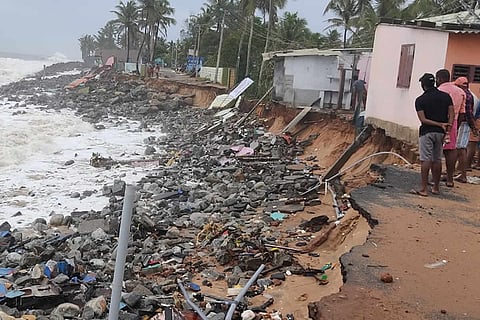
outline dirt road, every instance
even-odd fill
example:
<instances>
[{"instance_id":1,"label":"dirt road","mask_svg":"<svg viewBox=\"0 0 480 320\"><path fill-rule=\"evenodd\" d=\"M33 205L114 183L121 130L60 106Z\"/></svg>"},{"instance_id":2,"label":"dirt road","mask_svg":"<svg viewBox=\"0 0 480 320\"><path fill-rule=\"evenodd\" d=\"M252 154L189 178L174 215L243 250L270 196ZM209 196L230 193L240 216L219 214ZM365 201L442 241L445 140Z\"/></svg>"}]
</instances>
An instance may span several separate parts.
<instances>
[{"instance_id":1,"label":"dirt road","mask_svg":"<svg viewBox=\"0 0 480 320\"><path fill-rule=\"evenodd\" d=\"M378 185L361 188L351 192L356 205L378 223L372 230L365 244L357 247L342 257L343 271L346 282L339 293L322 299L320 303L311 304L311 314L317 312L315 319L480 319L480 274L478 270L480 263L480 241L479 186L459 183L453 188L442 187L440 196L422 197L410 194L408 190L417 185L419 178L418 170L401 169L391 166L386 169L384 182ZM393 283L383 283L380 279L382 273L390 273L393 277ZM437 262L440 266L433 268L432 264ZM471 175L480 174L477 170Z\"/></svg>"}]
</instances>

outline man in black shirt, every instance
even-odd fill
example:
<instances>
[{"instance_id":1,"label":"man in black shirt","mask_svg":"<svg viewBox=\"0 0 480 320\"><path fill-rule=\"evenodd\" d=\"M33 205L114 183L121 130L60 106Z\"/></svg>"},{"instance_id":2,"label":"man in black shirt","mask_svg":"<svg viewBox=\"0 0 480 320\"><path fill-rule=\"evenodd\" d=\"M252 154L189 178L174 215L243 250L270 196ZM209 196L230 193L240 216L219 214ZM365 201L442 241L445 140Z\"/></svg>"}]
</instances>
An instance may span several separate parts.
<instances>
[{"instance_id":1,"label":"man in black shirt","mask_svg":"<svg viewBox=\"0 0 480 320\"><path fill-rule=\"evenodd\" d=\"M435 78L432 74L426 73L420 79L421 85L424 93L416 99L415 106L418 118L421 123L419 131L419 143L421 167L421 190L412 190L413 193L423 196L428 196L427 188L429 172L432 172L433 181L432 194L439 194L439 186L442 167L441 159L445 133L447 138L452 124L454 120L454 114L453 103L450 95L438 90L435 86Z\"/></svg>"}]
</instances>

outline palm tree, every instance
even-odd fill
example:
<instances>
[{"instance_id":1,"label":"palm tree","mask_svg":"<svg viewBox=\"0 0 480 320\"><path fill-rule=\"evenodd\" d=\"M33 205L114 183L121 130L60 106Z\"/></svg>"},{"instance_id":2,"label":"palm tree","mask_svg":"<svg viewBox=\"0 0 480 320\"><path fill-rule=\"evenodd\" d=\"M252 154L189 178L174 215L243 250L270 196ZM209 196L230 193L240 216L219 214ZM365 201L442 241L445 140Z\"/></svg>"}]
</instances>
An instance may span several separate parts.
<instances>
[{"instance_id":1,"label":"palm tree","mask_svg":"<svg viewBox=\"0 0 480 320\"><path fill-rule=\"evenodd\" d=\"M285 12L279 24L278 33L282 40L281 40L287 48L292 49L297 49L301 46L303 46L303 44L309 35L309 31L307 27L307 23L306 19L298 17L298 12L293 13Z\"/></svg>"},{"instance_id":2,"label":"palm tree","mask_svg":"<svg viewBox=\"0 0 480 320\"><path fill-rule=\"evenodd\" d=\"M252 43L253 34L255 19L256 1L254 0L241 0L241 6L245 16L245 17L246 26L248 21L250 24L250 30L247 50L247 54L246 67L245 76L249 76L250 66L250 58Z\"/></svg>"},{"instance_id":3,"label":"palm tree","mask_svg":"<svg viewBox=\"0 0 480 320\"><path fill-rule=\"evenodd\" d=\"M326 35L326 40L327 48L337 48L341 47L342 43L341 37L343 36L337 31L338 30L332 29L328 31Z\"/></svg>"},{"instance_id":4,"label":"palm tree","mask_svg":"<svg viewBox=\"0 0 480 320\"><path fill-rule=\"evenodd\" d=\"M402 8L406 1L407 0L378 0L376 1L375 10L376 12L378 17L400 18L401 16Z\"/></svg>"},{"instance_id":5,"label":"palm tree","mask_svg":"<svg viewBox=\"0 0 480 320\"><path fill-rule=\"evenodd\" d=\"M261 0L259 7L263 13L265 18L267 12L269 17L268 22L267 36L265 41L264 54L268 51L269 42L271 33L274 25L278 18L277 13L279 9L284 9L286 2L286 0ZM263 74L264 64L263 58L262 60L259 75L259 82L261 82Z\"/></svg>"},{"instance_id":6,"label":"palm tree","mask_svg":"<svg viewBox=\"0 0 480 320\"><path fill-rule=\"evenodd\" d=\"M135 1L133 0L129 0L126 4L122 0L119 5L116 6L116 10L111 11L117 15L117 19L113 20L113 22L119 29L120 33L123 33L125 40L125 46L127 50L126 57L126 62L129 62L130 58L130 47L133 40L138 29L138 22L139 10Z\"/></svg>"},{"instance_id":7,"label":"palm tree","mask_svg":"<svg viewBox=\"0 0 480 320\"><path fill-rule=\"evenodd\" d=\"M114 23L110 20L105 26L101 28L95 36L95 40L99 49L116 49L117 47L115 43L115 37L116 31Z\"/></svg>"},{"instance_id":8,"label":"palm tree","mask_svg":"<svg viewBox=\"0 0 480 320\"><path fill-rule=\"evenodd\" d=\"M368 7L370 8L364 9L362 14L352 19L352 24L356 27L351 38L351 44L355 47L373 47L374 36L376 27L379 21L379 18L375 11L373 7Z\"/></svg>"},{"instance_id":9,"label":"palm tree","mask_svg":"<svg viewBox=\"0 0 480 320\"><path fill-rule=\"evenodd\" d=\"M343 47L345 48L347 45L347 33L352 30L352 19L364 8L362 7L367 5L365 1L358 2L357 0L330 0L325 9L324 14L329 12L333 12L336 16L335 18L331 18L327 20L331 24L330 27L343 27Z\"/></svg>"},{"instance_id":10,"label":"palm tree","mask_svg":"<svg viewBox=\"0 0 480 320\"><path fill-rule=\"evenodd\" d=\"M151 56L151 60L153 60L156 45L159 34L166 38L167 34L167 30L169 26L176 23L176 20L172 16L175 11L170 5L169 0L155 0L154 5L153 20L154 22L152 30L151 38L153 43Z\"/></svg>"},{"instance_id":11,"label":"palm tree","mask_svg":"<svg viewBox=\"0 0 480 320\"><path fill-rule=\"evenodd\" d=\"M278 21L278 10L284 8L287 2L287 0L257 0L257 7L262 13L264 18L264 23L266 23L266 16L270 17L269 18L269 22L274 20L274 22Z\"/></svg>"},{"instance_id":12,"label":"palm tree","mask_svg":"<svg viewBox=\"0 0 480 320\"><path fill-rule=\"evenodd\" d=\"M95 39L92 35L85 35L78 39L80 45L80 49L82 53L82 59L84 60L88 57L94 52L96 48L96 44Z\"/></svg>"}]
</instances>

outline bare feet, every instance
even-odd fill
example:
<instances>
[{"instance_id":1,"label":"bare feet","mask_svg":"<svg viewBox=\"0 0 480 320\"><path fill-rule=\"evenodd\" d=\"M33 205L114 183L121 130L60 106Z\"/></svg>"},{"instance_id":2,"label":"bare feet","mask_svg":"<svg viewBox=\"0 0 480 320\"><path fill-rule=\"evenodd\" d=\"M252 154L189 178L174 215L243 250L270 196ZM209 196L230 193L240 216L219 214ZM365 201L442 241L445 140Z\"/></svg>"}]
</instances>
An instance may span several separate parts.
<instances>
[{"instance_id":1,"label":"bare feet","mask_svg":"<svg viewBox=\"0 0 480 320\"><path fill-rule=\"evenodd\" d=\"M412 194L418 195L420 196L427 197L428 195L428 194L425 190L421 190L411 189L410 192Z\"/></svg>"}]
</instances>

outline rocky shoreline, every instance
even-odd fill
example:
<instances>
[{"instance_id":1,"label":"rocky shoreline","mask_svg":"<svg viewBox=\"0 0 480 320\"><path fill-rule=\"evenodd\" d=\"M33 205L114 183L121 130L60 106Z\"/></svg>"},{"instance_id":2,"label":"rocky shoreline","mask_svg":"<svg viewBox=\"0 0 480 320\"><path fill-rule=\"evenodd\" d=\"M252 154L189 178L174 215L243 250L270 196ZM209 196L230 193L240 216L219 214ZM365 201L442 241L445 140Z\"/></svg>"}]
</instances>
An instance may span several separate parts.
<instances>
[{"instance_id":1,"label":"rocky shoreline","mask_svg":"<svg viewBox=\"0 0 480 320\"><path fill-rule=\"evenodd\" d=\"M262 120L253 116L240 124L241 114L234 110L229 114L193 107L191 96L180 95L171 85L160 91L149 87L144 80L110 74L69 92L63 88L79 76L72 75L17 82L0 88L0 96L20 102L19 96L26 96L26 103L45 106L50 109L70 109L101 131L103 122L123 117L139 121L143 130L161 123L163 135L147 138L144 161L155 161L159 165L138 182L135 206L125 272L120 319L196 319L179 290L177 279L187 288L208 319L224 319L232 299L262 265L267 266L259 278L247 291L247 298L238 305L233 319L294 319L294 314L283 314L268 307L274 303L273 297L266 292L267 288L281 285L290 274L314 277L321 284L328 284L328 271L336 266L327 263L313 267L302 265L296 257L299 253L315 257L309 241L329 229L329 216L314 216L286 232L276 228L289 215L320 204L317 193L307 192L319 182L313 171L315 166L298 160L305 148L315 139L316 135L297 143L290 135L276 136L269 133ZM89 211L52 215L49 221L37 218L28 229L15 230L6 222L0 226L0 319L105 319L108 313L125 182L117 180L103 187L103 195L109 198L109 205L99 212ZM99 154L91 163L107 170L112 166L123 165L120 159L110 159ZM47 68L48 76L82 66L76 64L61 64ZM221 296L203 293L202 288L220 289L222 285L228 286ZM347 199L344 209L349 209Z\"/></svg>"}]
</instances>

